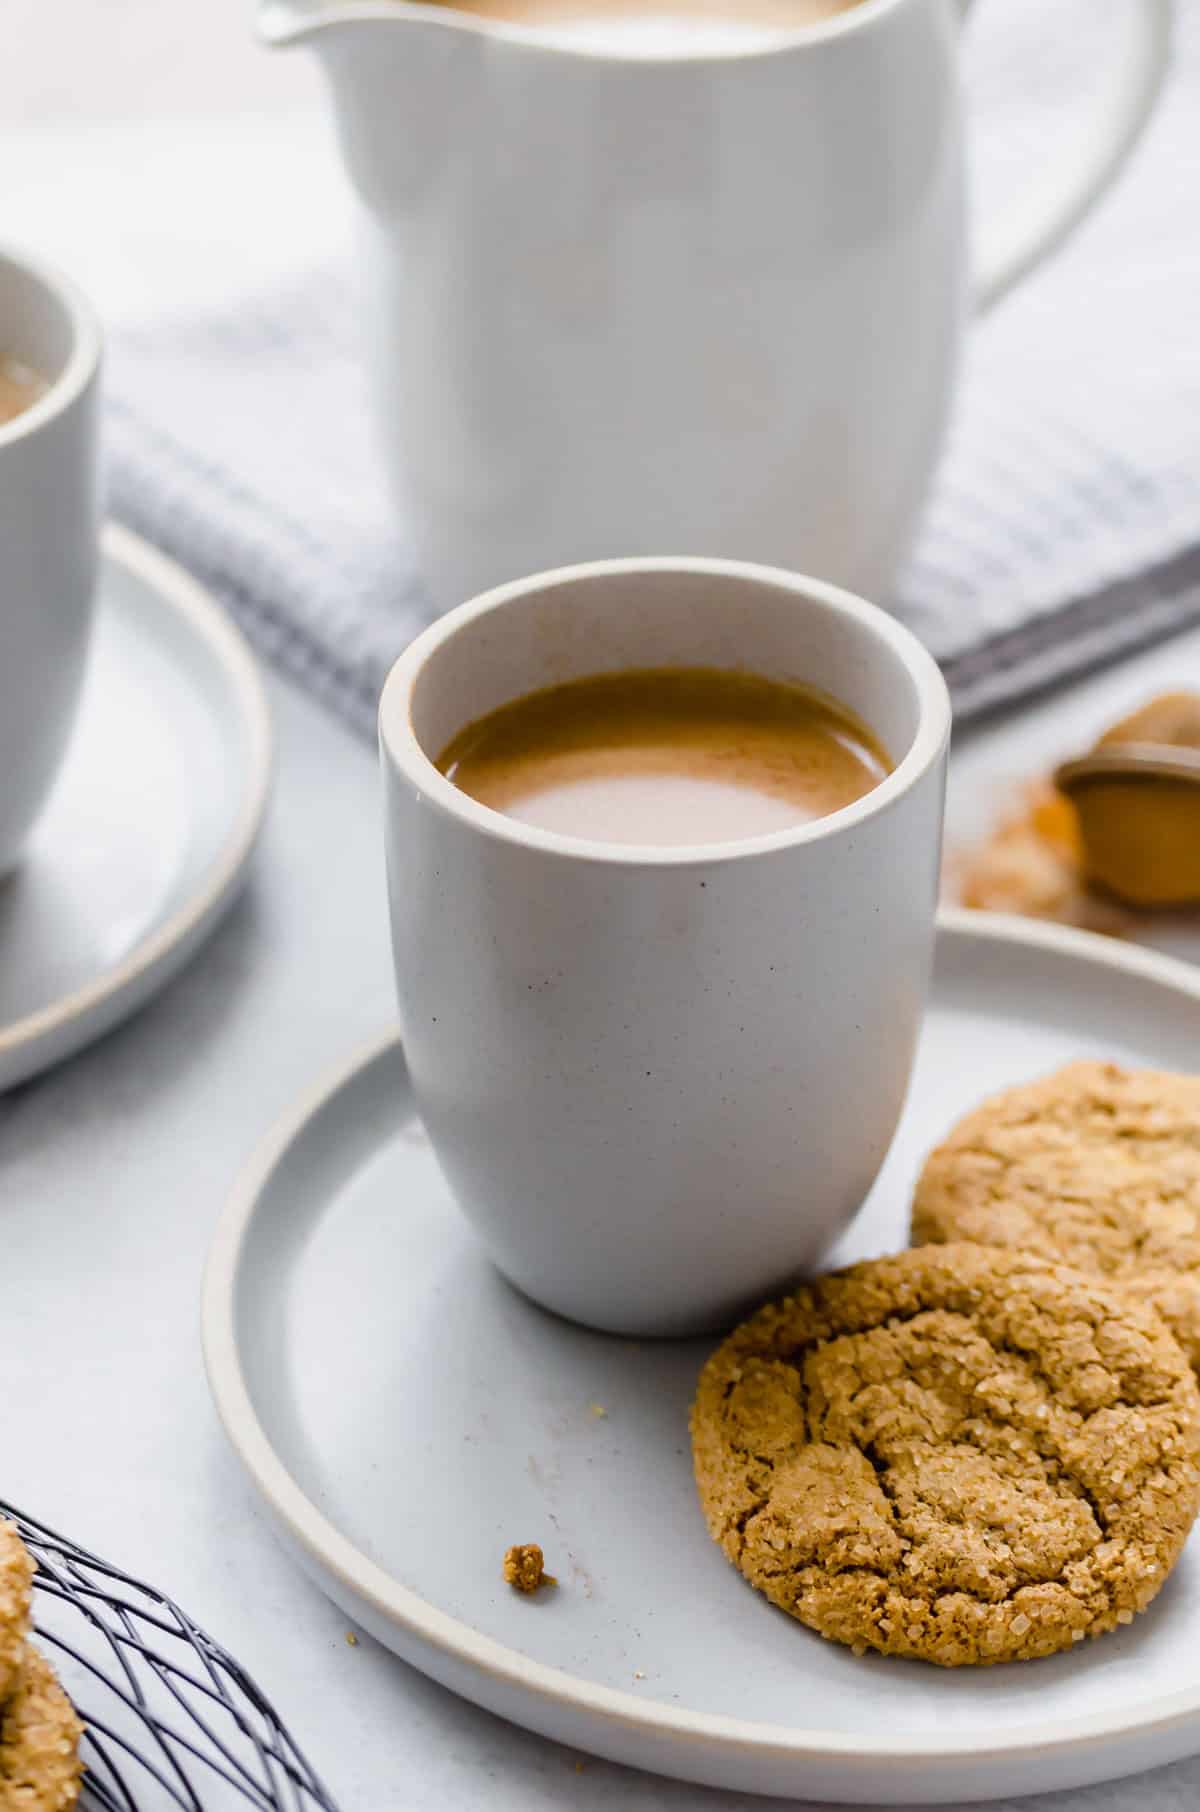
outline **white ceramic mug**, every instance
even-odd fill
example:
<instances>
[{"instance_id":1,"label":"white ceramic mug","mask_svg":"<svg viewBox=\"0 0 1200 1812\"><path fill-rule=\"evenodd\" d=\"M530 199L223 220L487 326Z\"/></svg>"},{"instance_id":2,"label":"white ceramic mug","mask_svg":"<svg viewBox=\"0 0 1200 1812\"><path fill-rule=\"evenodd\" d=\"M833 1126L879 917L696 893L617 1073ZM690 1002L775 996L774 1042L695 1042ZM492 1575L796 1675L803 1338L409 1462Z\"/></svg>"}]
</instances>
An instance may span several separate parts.
<instances>
[{"instance_id":1,"label":"white ceramic mug","mask_svg":"<svg viewBox=\"0 0 1200 1812\"><path fill-rule=\"evenodd\" d=\"M931 960L950 709L939 669L913 636L881 611L828 585L771 569L696 560L616 561L550 573L497 590L444 616L401 656L384 689L380 716L391 911L402 1030L416 1101L450 1184L501 1270L527 1294L567 1316L616 1333L668 1335L712 1327L819 1260L864 1200L892 1139L908 1082ZM530 690L590 673L680 664L738 668L816 685L851 707L879 736L897 765L885 782L850 807L802 828L746 841L689 848L627 847L552 834L479 806L433 765L450 738L478 716Z\"/></svg>"},{"instance_id":2,"label":"white ceramic mug","mask_svg":"<svg viewBox=\"0 0 1200 1812\"><path fill-rule=\"evenodd\" d=\"M0 426L0 877L15 863L56 777L74 722L88 650L97 559L98 503L97 456L97 395L102 337L90 308L69 282L18 253L0 249L0 355L32 369L49 382L47 390L29 407Z\"/></svg>"},{"instance_id":3,"label":"white ceramic mug","mask_svg":"<svg viewBox=\"0 0 1200 1812\"><path fill-rule=\"evenodd\" d=\"M968 303L956 0L868 0L818 25L740 37L732 0L726 46L685 54L607 54L590 40L397 0L260 0L260 29L271 42L311 41L332 84L344 156L365 208L373 387L386 460L435 600L442 608L518 574L573 561L662 550L769 561L817 573L871 598L886 598L915 530L942 440ZM989 302L1060 240L1114 174L1150 109L1165 64L1170 0L1141 0L1135 9L1095 9L1130 34L1087 140L1056 170L1037 165L1025 207L983 235L974 297Z\"/></svg>"}]
</instances>

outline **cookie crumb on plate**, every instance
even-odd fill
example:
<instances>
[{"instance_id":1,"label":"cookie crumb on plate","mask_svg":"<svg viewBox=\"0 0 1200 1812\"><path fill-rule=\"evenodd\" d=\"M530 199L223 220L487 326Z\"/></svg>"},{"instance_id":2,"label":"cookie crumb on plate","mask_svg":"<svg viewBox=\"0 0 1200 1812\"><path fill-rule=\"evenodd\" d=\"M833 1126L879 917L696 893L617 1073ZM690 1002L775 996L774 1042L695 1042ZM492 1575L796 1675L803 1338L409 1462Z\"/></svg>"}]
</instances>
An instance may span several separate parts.
<instances>
[{"instance_id":1,"label":"cookie crumb on plate","mask_svg":"<svg viewBox=\"0 0 1200 1812\"><path fill-rule=\"evenodd\" d=\"M544 1551L535 1543L511 1546L506 1552L503 1565L503 1577L506 1583L522 1594L535 1594L542 1586L557 1586L557 1578L544 1572Z\"/></svg>"}]
</instances>

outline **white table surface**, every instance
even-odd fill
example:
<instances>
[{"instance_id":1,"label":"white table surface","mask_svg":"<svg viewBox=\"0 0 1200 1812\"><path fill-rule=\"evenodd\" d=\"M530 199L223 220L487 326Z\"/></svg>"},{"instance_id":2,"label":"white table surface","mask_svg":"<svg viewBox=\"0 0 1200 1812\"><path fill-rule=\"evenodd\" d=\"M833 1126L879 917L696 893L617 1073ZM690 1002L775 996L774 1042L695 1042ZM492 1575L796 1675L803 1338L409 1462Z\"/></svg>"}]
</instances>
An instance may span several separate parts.
<instances>
[{"instance_id":1,"label":"white table surface","mask_svg":"<svg viewBox=\"0 0 1200 1812\"><path fill-rule=\"evenodd\" d=\"M541 1811L727 1811L745 1800L643 1777L556 1748L462 1704L363 1638L348 1647L345 1620L295 1569L279 1547L218 1429L203 1377L197 1325L198 1283L213 1220L240 1164L275 1117L326 1068L388 1022L392 1011L374 757L306 699L272 682L280 752L277 794L249 893L192 968L127 1027L43 1079L0 1100L0 1206L5 1242L0 1275L0 1355L4 1387L2 1491L23 1507L176 1595L261 1681L348 1812ZM1076 688L1066 710L1044 703L967 741L956 766L954 816L968 816L995 776L1024 771L1075 722L1090 727L1126 701L1200 668L1200 634ZM1138 1783L1138 1804L1149 1812L1193 1808L1200 1798L1200 1759ZM1104 1812L1133 1802L1131 1787L1062 1795L1055 1812Z\"/></svg>"},{"instance_id":2,"label":"white table surface","mask_svg":"<svg viewBox=\"0 0 1200 1812\"><path fill-rule=\"evenodd\" d=\"M551 1746L457 1701L365 1638L349 1647L344 1618L302 1578L277 1544L220 1433L204 1382L198 1335L198 1282L214 1218L237 1169L275 1117L326 1068L390 1021L392 1010L374 756L304 698L271 682L280 751L277 792L249 892L189 971L129 1025L58 1071L0 1100L0 1362L4 1399L0 1493L173 1594L240 1659L273 1699L347 1812L544 1812L568 1806L578 1812L728 1812L751 1801L625 1772ZM239 0L107 0L103 7L46 8L43 0L11 0L6 22L25 48L18 80L7 63L0 138L35 148L39 169L68 184L86 123L233 109L287 109L312 97L309 69L260 57L244 41ZM1199 633L966 738L952 775L951 828L970 828L1008 782L1088 737L1108 717L1161 685L1200 681ZM1036 1802L1055 1812L1182 1812L1200 1803L1200 1758L1137 1781ZM30 238L29 188L9 185L5 206ZM121 197L113 197L114 232L120 237Z\"/></svg>"}]
</instances>

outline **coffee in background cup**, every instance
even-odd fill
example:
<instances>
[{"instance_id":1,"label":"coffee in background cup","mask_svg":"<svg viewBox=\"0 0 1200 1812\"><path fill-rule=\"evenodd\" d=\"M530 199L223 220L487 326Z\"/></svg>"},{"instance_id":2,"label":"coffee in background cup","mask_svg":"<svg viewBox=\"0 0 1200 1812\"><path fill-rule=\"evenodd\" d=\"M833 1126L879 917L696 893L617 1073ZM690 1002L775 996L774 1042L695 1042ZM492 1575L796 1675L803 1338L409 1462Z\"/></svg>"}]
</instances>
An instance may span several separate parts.
<instances>
[{"instance_id":1,"label":"coffee in background cup","mask_svg":"<svg viewBox=\"0 0 1200 1812\"><path fill-rule=\"evenodd\" d=\"M0 424L6 423L22 413L41 397L47 389L46 381L41 375L19 361L0 354Z\"/></svg>"}]
</instances>

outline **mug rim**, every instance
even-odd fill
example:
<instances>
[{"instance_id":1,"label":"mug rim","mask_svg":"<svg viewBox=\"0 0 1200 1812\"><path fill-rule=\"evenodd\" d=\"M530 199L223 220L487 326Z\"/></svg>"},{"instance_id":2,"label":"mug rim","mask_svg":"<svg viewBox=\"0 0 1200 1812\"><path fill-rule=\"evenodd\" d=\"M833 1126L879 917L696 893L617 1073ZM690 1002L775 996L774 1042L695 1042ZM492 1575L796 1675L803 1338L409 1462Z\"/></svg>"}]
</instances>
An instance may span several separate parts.
<instances>
[{"instance_id":1,"label":"mug rim","mask_svg":"<svg viewBox=\"0 0 1200 1812\"><path fill-rule=\"evenodd\" d=\"M0 242L0 277L5 267L13 268L32 280L40 291L63 309L69 324L71 347L62 369L41 397L0 426L0 452L30 436L67 412L96 378L102 357L103 335L97 313L75 282L51 264L30 255L8 242Z\"/></svg>"},{"instance_id":2,"label":"mug rim","mask_svg":"<svg viewBox=\"0 0 1200 1812\"><path fill-rule=\"evenodd\" d=\"M439 617L412 641L391 667L378 702L378 730L381 752L417 794L479 836L546 856L628 868L685 868L741 861L836 837L889 810L913 789L939 760L949 741L953 711L941 669L916 635L880 607L826 581L768 565L712 558L659 556L587 562L544 571L488 590ZM526 823L476 801L442 774L418 740L410 715L414 687L431 658L465 627L523 597L561 584L654 573L705 576L785 590L834 610L886 644L914 684L918 705L918 725L906 754L880 783L849 805L807 823L749 838L683 845L628 844L563 834Z\"/></svg>"}]
</instances>

